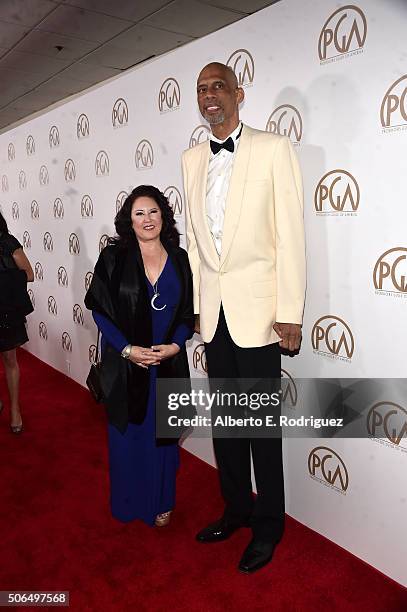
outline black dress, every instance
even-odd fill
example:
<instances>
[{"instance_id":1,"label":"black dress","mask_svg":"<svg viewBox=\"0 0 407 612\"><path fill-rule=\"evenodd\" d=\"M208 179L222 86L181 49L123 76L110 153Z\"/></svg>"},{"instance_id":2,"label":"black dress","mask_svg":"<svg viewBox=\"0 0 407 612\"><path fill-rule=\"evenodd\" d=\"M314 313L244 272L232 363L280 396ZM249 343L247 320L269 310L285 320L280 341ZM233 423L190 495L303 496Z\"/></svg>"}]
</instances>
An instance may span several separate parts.
<instances>
[{"instance_id":1,"label":"black dress","mask_svg":"<svg viewBox=\"0 0 407 612\"><path fill-rule=\"evenodd\" d=\"M27 342L28 338L25 325L26 320L25 317L11 313L0 313L0 352L11 350ZM16 269L17 266L12 256L15 250L23 247L16 238L10 234L0 233L0 269ZM0 292L2 290L0 285Z\"/></svg>"}]
</instances>

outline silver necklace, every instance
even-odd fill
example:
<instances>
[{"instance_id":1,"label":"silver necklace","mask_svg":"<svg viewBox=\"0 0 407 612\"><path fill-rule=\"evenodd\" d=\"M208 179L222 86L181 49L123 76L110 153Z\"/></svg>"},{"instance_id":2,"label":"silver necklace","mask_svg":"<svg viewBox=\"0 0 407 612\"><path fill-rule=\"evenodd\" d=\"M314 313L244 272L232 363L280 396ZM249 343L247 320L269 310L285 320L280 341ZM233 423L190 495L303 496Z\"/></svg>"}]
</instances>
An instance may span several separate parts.
<instances>
[{"instance_id":1,"label":"silver necklace","mask_svg":"<svg viewBox=\"0 0 407 612\"><path fill-rule=\"evenodd\" d=\"M166 304L165 304L161 307L159 307L155 306L155 302L161 294L158 291L158 282L160 274L161 266L162 255L162 251L160 251L159 270L159 276L158 276L155 284L152 283L151 280L149 272L147 267L146 265L147 272L150 282L153 288L153 295L150 302L152 308L157 311L160 311L166 308Z\"/></svg>"}]
</instances>

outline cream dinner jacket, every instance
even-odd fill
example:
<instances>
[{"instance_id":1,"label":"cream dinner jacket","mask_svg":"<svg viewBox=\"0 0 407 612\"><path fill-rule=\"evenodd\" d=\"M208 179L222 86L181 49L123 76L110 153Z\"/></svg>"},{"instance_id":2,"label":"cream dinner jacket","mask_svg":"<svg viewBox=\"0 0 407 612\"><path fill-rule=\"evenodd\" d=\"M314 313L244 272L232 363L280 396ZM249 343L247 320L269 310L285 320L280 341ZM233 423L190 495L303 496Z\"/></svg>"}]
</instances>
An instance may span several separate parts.
<instances>
[{"instance_id":1,"label":"cream dinner jacket","mask_svg":"<svg viewBox=\"0 0 407 612\"><path fill-rule=\"evenodd\" d=\"M188 253L193 275L195 312L200 314L201 336L205 342L211 342L216 330L221 302L232 339L239 346L244 348L262 346L279 341L279 337L273 329L274 322L302 323L306 281L302 186L301 174L296 155L288 138L253 129L244 125L234 163L227 196L221 254L219 258L208 226L206 212L206 189L210 149L208 140L184 152L182 158L186 211L186 232Z\"/></svg>"}]
</instances>

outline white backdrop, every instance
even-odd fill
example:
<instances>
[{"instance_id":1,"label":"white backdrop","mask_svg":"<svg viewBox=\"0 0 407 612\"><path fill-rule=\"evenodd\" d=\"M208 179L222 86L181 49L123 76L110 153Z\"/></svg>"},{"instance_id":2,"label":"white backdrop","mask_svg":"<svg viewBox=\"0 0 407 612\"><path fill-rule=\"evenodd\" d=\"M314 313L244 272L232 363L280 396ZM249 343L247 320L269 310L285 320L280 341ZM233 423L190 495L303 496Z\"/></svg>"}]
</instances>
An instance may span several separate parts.
<instances>
[{"instance_id":1,"label":"white backdrop","mask_svg":"<svg viewBox=\"0 0 407 612\"><path fill-rule=\"evenodd\" d=\"M195 81L200 68L211 60L230 62L247 93L241 116L251 126L287 134L296 145L304 176L308 263L308 287L301 355L284 361L285 377L405 377L407 322L407 254L405 189L407 129L407 56L405 50L407 7L403 0L358 0L356 5L342 6L333 0L285 0L205 38L188 45L96 88L0 136L1 209L35 267L36 280L31 289L36 311L29 317L29 351L84 384L97 333L89 312L82 306L86 284L106 235L113 233L113 217L125 194L139 183L152 183L166 190L176 211L181 232L184 228L180 155L183 150L207 137L208 132L196 108ZM287 512L406 586L407 439L378 426L371 440L289 440L285 442ZM204 376L205 359L200 338L195 336L190 351L193 375ZM209 440L188 440L185 447L209 462L214 462ZM386 397L382 405L373 409L379 423L390 413L392 397ZM395 411L407 424L407 401Z\"/></svg>"}]
</instances>

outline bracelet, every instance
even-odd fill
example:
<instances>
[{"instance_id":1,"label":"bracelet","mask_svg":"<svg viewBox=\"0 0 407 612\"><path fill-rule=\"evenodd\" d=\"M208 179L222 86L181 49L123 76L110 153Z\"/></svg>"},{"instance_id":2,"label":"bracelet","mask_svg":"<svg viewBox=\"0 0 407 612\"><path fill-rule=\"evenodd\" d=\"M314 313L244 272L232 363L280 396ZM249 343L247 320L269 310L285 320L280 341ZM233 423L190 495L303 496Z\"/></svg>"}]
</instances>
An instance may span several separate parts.
<instances>
[{"instance_id":1,"label":"bracelet","mask_svg":"<svg viewBox=\"0 0 407 612\"><path fill-rule=\"evenodd\" d=\"M128 344L123 349L121 353L121 356L126 359L129 359L130 357L132 345Z\"/></svg>"}]
</instances>

